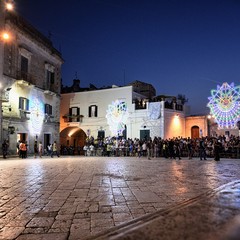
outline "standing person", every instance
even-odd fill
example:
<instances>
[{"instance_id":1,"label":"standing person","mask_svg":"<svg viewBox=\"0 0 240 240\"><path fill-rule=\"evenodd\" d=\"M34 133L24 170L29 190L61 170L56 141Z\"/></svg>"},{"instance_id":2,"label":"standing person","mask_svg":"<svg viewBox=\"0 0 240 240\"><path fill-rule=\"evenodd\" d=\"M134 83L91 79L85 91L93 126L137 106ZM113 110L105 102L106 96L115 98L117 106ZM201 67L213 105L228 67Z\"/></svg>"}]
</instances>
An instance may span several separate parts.
<instances>
[{"instance_id":1,"label":"standing person","mask_svg":"<svg viewBox=\"0 0 240 240\"><path fill-rule=\"evenodd\" d=\"M222 146L221 141L216 139L214 145L214 160L216 161L220 161L220 153Z\"/></svg>"},{"instance_id":2,"label":"standing person","mask_svg":"<svg viewBox=\"0 0 240 240\"><path fill-rule=\"evenodd\" d=\"M20 151L21 155L22 160L24 158L26 158L27 154L27 147L25 141L22 141L19 146Z\"/></svg>"},{"instance_id":3,"label":"standing person","mask_svg":"<svg viewBox=\"0 0 240 240\"><path fill-rule=\"evenodd\" d=\"M52 146L52 151L51 155L52 159L54 154L58 156L59 157L58 149L56 141L55 140Z\"/></svg>"},{"instance_id":4,"label":"standing person","mask_svg":"<svg viewBox=\"0 0 240 240\"><path fill-rule=\"evenodd\" d=\"M37 141L35 141L34 146L34 158L36 158L38 154L38 150Z\"/></svg>"},{"instance_id":5,"label":"standing person","mask_svg":"<svg viewBox=\"0 0 240 240\"><path fill-rule=\"evenodd\" d=\"M145 158L147 155L147 145L145 140L142 145L142 154Z\"/></svg>"},{"instance_id":6,"label":"standing person","mask_svg":"<svg viewBox=\"0 0 240 240\"><path fill-rule=\"evenodd\" d=\"M164 158L168 158L168 146L167 141L164 141L162 145L162 149L163 155Z\"/></svg>"},{"instance_id":7,"label":"standing person","mask_svg":"<svg viewBox=\"0 0 240 240\"><path fill-rule=\"evenodd\" d=\"M180 152L180 146L178 140L175 140L174 145L174 160L176 157L180 160L181 159L180 154L181 150Z\"/></svg>"},{"instance_id":8,"label":"standing person","mask_svg":"<svg viewBox=\"0 0 240 240\"><path fill-rule=\"evenodd\" d=\"M94 152L95 148L93 144L92 143L89 147L90 152L90 156L94 156L95 155Z\"/></svg>"},{"instance_id":9,"label":"standing person","mask_svg":"<svg viewBox=\"0 0 240 240\"><path fill-rule=\"evenodd\" d=\"M17 151L18 156L21 157L20 148L19 147L21 143L21 141L19 140L16 145Z\"/></svg>"},{"instance_id":10,"label":"standing person","mask_svg":"<svg viewBox=\"0 0 240 240\"><path fill-rule=\"evenodd\" d=\"M150 158L151 156L152 144L152 140L148 140L147 145L147 156L148 160L152 159Z\"/></svg>"},{"instance_id":11,"label":"standing person","mask_svg":"<svg viewBox=\"0 0 240 240\"><path fill-rule=\"evenodd\" d=\"M174 149L174 143L173 139L170 139L168 143L168 147L169 157L170 159L175 158Z\"/></svg>"},{"instance_id":12,"label":"standing person","mask_svg":"<svg viewBox=\"0 0 240 240\"><path fill-rule=\"evenodd\" d=\"M88 147L86 143L83 148L84 152L84 156L87 156L88 151Z\"/></svg>"},{"instance_id":13,"label":"standing person","mask_svg":"<svg viewBox=\"0 0 240 240\"><path fill-rule=\"evenodd\" d=\"M41 141L40 140L38 147L38 149L39 157L42 158L43 152L43 145Z\"/></svg>"},{"instance_id":14,"label":"standing person","mask_svg":"<svg viewBox=\"0 0 240 240\"><path fill-rule=\"evenodd\" d=\"M188 139L187 146L188 154L188 158L191 159L192 159L193 153L193 147L192 140L190 139Z\"/></svg>"},{"instance_id":15,"label":"standing person","mask_svg":"<svg viewBox=\"0 0 240 240\"><path fill-rule=\"evenodd\" d=\"M112 148L110 144L110 143L107 143L107 147L106 152L107 150L107 155L109 158L112 150Z\"/></svg>"},{"instance_id":16,"label":"standing person","mask_svg":"<svg viewBox=\"0 0 240 240\"><path fill-rule=\"evenodd\" d=\"M52 150L52 144L50 142L47 146L47 155L50 156L51 156Z\"/></svg>"},{"instance_id":17,"label":"standing person","mask_svg":"<svg viewBox=\"0 0 240 240\"><path fill-rule=\"evenodd\" d=\"M140 159L141 155L142 147L140 141L139 142L137 146L137 155Z\"/></svg>"},{"instance_id":18,"label":"standing person","mask_svg":"<svg viewBox=\"0 0 240 240\"><path fill-rule=\"evenodd\" d=\"M201 161L203 157L205 161L206 159L207 161L206 157L206 148L205 143L203 138L202 137L199 143L199 153L200 159Z\"/></svg>"},{"instance_id":19,"label":"standing person","mask_svg":"<svg viewBox=\"0 0 240 240\"><path fill-rule=\"evenodd\" d=\"M6 159L7 158L8 148L8 144L7 140L3 140L5 141L2 143L2 148L3 158Z\"/></svg>"}]
</instances>

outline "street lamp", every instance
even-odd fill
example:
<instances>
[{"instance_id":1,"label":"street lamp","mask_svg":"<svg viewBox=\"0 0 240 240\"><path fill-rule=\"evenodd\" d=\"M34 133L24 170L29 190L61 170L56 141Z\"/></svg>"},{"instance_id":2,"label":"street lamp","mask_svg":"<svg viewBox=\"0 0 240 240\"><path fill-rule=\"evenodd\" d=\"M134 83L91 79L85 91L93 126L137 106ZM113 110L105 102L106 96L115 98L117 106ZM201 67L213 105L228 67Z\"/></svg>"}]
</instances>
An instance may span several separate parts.
<instances>
[{"instance_id":1,"label":"street lamp","mask_svg":"<svg viewBox=\"0 0 240 240\"><path fill-rule=\"evenodd\" d=\"M11 11L13 11L14 7L14 6L13 2L6 2L5 5L6 10Z\"/></svg>"},{"instance_id":2,"label":"street lamp","mask_svg":"<svg viewBox=\"0 0 240 240\"><path fill-rule=\"evenodd\" d=\"M10 36L8 32L4 31L2 34L2 40L4 41L8 41L10 38Z\"/></svg>"}]
</instances>

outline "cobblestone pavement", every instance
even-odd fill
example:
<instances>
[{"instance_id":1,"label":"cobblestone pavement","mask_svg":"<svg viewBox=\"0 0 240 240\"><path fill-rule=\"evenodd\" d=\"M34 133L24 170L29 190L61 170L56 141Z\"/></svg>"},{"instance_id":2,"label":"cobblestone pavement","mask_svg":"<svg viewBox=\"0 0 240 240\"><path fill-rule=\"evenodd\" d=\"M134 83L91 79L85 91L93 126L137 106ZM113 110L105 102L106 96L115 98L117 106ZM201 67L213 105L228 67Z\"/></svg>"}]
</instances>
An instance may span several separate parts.
<instances>
[{"instance_id":1,"label":"cobblestone pavement","mask_svg":"<svg viewBox=\"0 0 240 240\"><path fill-rule=\"evenodd\" d=\"M240 159L221 159L220 163L212 160L202 161L196 158L191 160L186 159L174 160L158 158L149 160L145 158L113 157L106 158L102 157L73 157L48 158L36 159L32 158L0 160L0 239L8 240L12 239L21 240L36 240L41 239L48 240L70 240L99 238L99 235L119 229L140 219L158 213L163 213L164 209L173 209L187 201L192 201L205 194L224 185L240 179ZM212 197L211 203L215 204Z\"/></svg>"}]
</instances>

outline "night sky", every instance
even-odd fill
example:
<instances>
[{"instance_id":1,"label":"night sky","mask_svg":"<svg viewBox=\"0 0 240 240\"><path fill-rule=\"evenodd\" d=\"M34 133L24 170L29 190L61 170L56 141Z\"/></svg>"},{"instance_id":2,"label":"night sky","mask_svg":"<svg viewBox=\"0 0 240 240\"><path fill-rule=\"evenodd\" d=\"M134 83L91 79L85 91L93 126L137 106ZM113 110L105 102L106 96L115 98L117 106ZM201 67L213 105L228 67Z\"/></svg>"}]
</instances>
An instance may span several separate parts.
<instances>
[{"instance_id":1,"label":"night sky","mask_svg":"<svg viewBox=\"0 0 240 240\"><path fill-rule=\"evenodd\" d=\"M157 94L175 95L184 94L188 99L188 103L191 107L191 114L208 114L210 109L206 107L211 89L215 89L224 82L240 84L240 1L236 0L145 0L73 0L69 1L49 0L34 1L30 0L16 0L16 10L43 34L50 37L55 47L60 50L65 61L62 67L62 75L63 85L72 85L73 78L80 78L82 87L88 87L91 82L97 87L110 86L114 84L120 86L138 80L152 84L156 88Z\"/></svg>"}]
</instances>

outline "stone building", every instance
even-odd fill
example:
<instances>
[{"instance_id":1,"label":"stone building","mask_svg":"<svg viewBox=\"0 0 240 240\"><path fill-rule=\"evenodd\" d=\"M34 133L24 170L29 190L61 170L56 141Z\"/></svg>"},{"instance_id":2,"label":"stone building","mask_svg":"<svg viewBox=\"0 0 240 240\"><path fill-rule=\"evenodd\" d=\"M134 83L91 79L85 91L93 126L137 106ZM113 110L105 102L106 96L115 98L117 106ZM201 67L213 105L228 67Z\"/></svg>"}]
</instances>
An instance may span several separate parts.
<instances>
[{"instance_id":1,"label":"stone building","mask_svg":"<svg viewBox=\"0 0 240 240\"><path fill-rule=\"evenodd\" d=\"M1 87L1 106L2 110L1 133L1 140L6 139L9 141L9 149L12 154L16 153L16 144L19 140L23 141L27 141L29 153L33 152L34 141L42 141L45 147L49 143L55 141L59 141L60 96L61 82L61 68L63 61L61 53L54 48L52 42L31 25L24 19L16 13L5 10L1 0L1 28L8 32L10 37L8 42L1 41L0 49L1 53L0 71Z\"/></svg>"},{"instance_id":2,"label":"stone building","mask_svg":"<svg viewBox=\"0 0 240 240\"><path fill-rule=\"evenodd\" d=\"M133 86L133 91L142 95L149 99L155 96L156 96L156 91L155 89L151 84L140 81L138 80L136 80L130 83L128 84L132 86Z\"/></svg>"}]
</instances>

